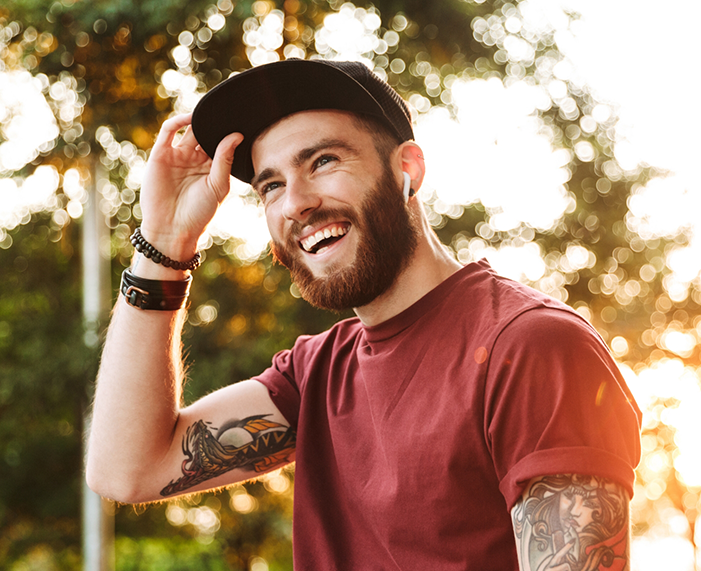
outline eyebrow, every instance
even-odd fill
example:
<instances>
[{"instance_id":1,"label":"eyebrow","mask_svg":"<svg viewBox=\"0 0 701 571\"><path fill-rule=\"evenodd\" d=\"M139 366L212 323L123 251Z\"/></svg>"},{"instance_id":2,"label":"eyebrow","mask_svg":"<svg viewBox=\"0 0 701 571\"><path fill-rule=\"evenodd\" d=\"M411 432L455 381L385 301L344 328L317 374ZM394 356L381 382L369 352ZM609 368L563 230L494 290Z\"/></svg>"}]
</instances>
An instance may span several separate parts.
<instances>
[{"instance_id":1,"label":"eyebrow","mask_svg":"<svg viewBox=\"0 0 701 571\"><path fill-rule=\"evenodd\" d=\"M335 148L345 150L353 154L358 154L357 148L342 139L328 138L322 140L311 146L300 150L292 159L292 166L298 168L317 153L322 150ZM262 183L280 174L279 169L270 167L264 169L252 179L251 185L255 190Z\"/></svg>"}]
</instances>

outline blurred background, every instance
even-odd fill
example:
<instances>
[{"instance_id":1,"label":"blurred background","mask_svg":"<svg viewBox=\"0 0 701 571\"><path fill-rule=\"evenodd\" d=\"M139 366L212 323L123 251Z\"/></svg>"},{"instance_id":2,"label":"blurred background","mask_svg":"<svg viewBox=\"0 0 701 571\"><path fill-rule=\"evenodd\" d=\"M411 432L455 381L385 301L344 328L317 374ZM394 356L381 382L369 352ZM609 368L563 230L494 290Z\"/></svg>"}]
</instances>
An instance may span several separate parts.
<instances>
[{"instance_id":1,"label":"blurred background","mask_svg":"<svg viewBox=\"0 0 701 571\"><path fill-rule=\"evenodd\" d=\"M646 0L521 0L382 0L352 3L335 0L143 0L5 0L0 8L0 569L17 570L79 570L92 528L83 540L83 437L104 330L121 271L130 261L129 235L140 220L139 189L144 166L160 124L173 113L190 111L203 93L233 73L286 57L360 59L409 100L429 172L420 194L438 234L463 264L486 257L497 270L566 302L591 321L609 345L644 412L643 449L632 506L634 571L701 569L697 528L701 487L701 189L694 171L700 155L697 53L701 7L692 0L676 2L673 10ZM341 316L318 311L301 301L285 270L271 264L261 208L248 186L233 181L231 194L204 236L205 261L194 281L185 335L190 371L186 401L262 371L275 351L289 347L299 334L320 332ZM291 514L294 471L290 466L251 484L152 506L102 505L116 570L291 570Z\"/></svg>"}]
</instances>

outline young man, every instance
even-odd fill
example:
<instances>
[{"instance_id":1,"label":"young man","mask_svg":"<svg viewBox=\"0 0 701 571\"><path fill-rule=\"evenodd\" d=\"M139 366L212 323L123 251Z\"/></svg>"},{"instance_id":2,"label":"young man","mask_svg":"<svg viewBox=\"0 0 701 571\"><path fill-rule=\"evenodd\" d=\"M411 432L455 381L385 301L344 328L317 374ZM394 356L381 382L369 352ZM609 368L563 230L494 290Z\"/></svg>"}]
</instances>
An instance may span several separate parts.
<instances>
[{"instance_id":1,"label":"young man","mask_svg":"<svg viewBox=\"0 0 701 571\"><path fill-rule=\"evenodd\" d=\"M415 194L424 177L424 159L414 141L408 109L396 93L359 63L291 60L263 66L230 78L204 97L193 116L178 116L165 122L152 152L141 193L143 225L133 240L139 250L125 275L105 346L94 408L87 477L93 490L122 502L145 502L230 484L296 460L294 536L295 569L462 570L620 570L628 568L628 505L639 455L639 412L603 342L586 322L563 304L495 274L485 261L461 268L436 239ZM293 349L276 354L271 367L256 378L226 387L181 409L182 368L179 339L191 270L196 266L195 251L198 239L229 190L229 173L253 185L264 205L275 257L287 266L305 299L322 308L355 310L357 318L343 321L321 335L299 337ZM176 145L175 132L193 123Z\"/></svg>"}]
</instances>

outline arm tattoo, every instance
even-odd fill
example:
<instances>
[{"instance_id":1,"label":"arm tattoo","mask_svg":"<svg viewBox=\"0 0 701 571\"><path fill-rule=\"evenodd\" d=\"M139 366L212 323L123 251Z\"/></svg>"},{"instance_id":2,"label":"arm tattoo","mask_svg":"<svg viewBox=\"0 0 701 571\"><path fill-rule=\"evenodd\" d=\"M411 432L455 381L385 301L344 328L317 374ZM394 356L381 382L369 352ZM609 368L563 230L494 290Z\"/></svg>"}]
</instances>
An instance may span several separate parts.
<instances>
[{"instance_id":1,"label":"arm tattoo","mask_svg":"<svg viewBox=\"0 0 701 571\"><path fill-rule=\"evenodd\" d=\"M512 517L520 563L522 571L624 571L628 569L628 495L621 486L605 478L576 475L545 476L534 481L512 511Z\"/></svg>"},{"instance_id":2,"label":"arm tattoo","mask_svg":"<svg viewBox=\"0 0 701 571\"><path fill-rule=\"evenodd\" d=\"M182 441L182 448L185 458L182 464L182 477L170 483L159 493L165 497L184 491L202 482L213 478L237 468L261 473L289 462L295 448L295 431L288 427L266 419L267 415L256 415L240 420L229 421L217 429L200 420L189 427Z\"/></svg>"}]
</instances>

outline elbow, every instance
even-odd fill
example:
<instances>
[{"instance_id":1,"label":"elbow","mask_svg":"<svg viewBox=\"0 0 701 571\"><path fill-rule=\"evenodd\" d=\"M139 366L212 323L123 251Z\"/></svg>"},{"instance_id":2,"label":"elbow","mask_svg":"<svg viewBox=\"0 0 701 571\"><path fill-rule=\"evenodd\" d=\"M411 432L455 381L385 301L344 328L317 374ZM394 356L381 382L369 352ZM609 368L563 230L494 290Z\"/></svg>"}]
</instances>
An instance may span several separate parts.
<instances>
[{"instance_id":1,"label":"elbow","mask_svg":"<svg viewBox=\"0 0 701 571\"><path fill-rule=\"evenodd\" d=\"M86 465L85 477L87 485L91 490L102 497L119 503L128 504L138 504L154 501L153 497L146 492L144 484L144 479L132 474L121 474L114 470L101 468L89 459Z\"/></svg>"},{"instance_id":2,"label":"elbow","mask_svg":"<svg viewBox=\"0 0 701 571\"><path fill-rule=\"evenodd\" d=\"M88 462L86 466L85 477L87 485L90 489L101 497L121 503L134 503L129 489L118 485L117 479L114 474L110 475L103 470L101 470L92 463Z\"/></svg>"},{"instance_id":3,"label":"elbow","mask_svg":"<svg viewBox=\"0 0 701 571\"><path fill-rule=\"evenodd\" d=\"M110 490L109 482L100 476L99 470L96 470L89 462L86 466L85 474L85 478L88 488L102 497L117 501L122 501L115 497L114 497Z\"/></svg>"}]
</instances>

